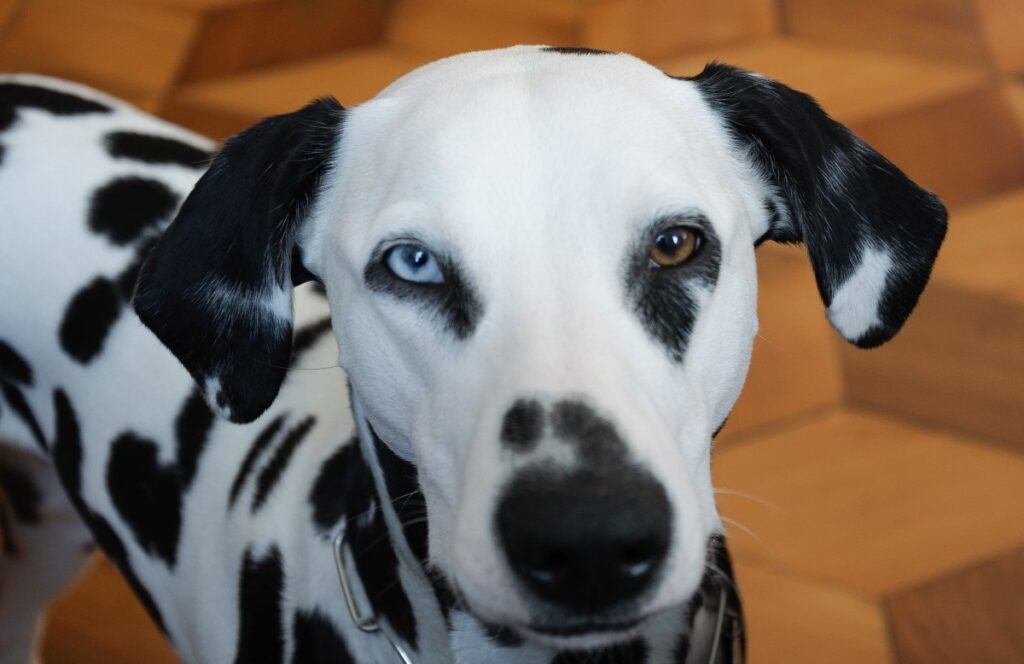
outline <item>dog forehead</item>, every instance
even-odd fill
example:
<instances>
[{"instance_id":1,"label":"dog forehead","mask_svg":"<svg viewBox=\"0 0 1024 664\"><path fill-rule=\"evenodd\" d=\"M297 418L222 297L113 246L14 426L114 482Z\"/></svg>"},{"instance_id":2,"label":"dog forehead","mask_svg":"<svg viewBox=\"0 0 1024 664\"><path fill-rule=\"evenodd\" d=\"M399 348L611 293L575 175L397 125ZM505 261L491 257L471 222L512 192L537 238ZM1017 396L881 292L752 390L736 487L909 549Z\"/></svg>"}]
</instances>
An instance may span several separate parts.
<instances>
[{"instance_id":1,"label":"dog forehead","mask_svg":"<svg viewBox=\"0 0 1024 664\"><path fill-rule=\"evenodd\" d=\"M674 79L635 57L619 54L596 54L531 47L515 47L451 57L425 66L396 81L373 100L352 110L346 120L341 157L356 168L341 168L343 199L359 208L359 218L377 218L377 212L359 204L385 207L401 201L446 208L441 216L458 219L503 213L540 221L555 214L578 219L631 219L644 224L663 208L700 207L730 174L729 144L720 119L689 81Z\"/></svg>"}]
</instances>

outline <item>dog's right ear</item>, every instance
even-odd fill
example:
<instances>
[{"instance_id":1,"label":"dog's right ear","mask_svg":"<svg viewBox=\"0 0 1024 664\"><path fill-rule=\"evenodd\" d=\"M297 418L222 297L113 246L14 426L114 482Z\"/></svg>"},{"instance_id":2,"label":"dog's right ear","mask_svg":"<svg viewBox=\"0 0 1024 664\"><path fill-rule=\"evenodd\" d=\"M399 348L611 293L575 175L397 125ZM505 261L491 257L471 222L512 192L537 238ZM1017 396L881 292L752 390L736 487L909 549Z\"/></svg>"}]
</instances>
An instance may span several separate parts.
<instances>
[{"instance_id":1,"label":"dog's right ear","mask_svg":"<svg viewBox=\"0 0 1024 664\"><path fill-rule=\"evenodd\" d=\"M140 318L180 360L202 389L209 404L218 414L235 422L250 422L266 410L278 393L290 359L292 340L292 287L313 277L303 265L298 233L314 211L324 175L330 169L341 132L344 110L334 99L320 99L295 112L266 119L230 139L195 186L143 265L137 282L133 304Z\"/></svg>"}]
</instances>

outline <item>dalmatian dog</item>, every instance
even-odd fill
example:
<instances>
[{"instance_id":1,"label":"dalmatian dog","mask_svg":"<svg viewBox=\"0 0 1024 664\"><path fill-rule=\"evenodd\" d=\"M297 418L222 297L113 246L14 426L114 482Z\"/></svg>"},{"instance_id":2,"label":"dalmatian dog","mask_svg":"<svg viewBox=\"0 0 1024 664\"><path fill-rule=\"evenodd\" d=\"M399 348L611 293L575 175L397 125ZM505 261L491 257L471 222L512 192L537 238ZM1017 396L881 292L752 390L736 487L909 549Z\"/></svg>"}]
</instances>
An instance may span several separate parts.
<instances>
[{"instance_id":1,"label":"dalmatian dog","mask_svg":"<svg viewBox=\"0 0 1024 664\"><path fill-rule=\"evenodd\" d=\"M0 570L0 662L30 662L44 604L75 574L94 543L115 563L184 662L739 663L744 657L742 614L710 482L710 446L741 390L757 328L755 246L767 240L805 243L828 318L841 336L860 347L876 347L898 332L924 288L946 228L944 207L800 92L742 69L714 63L692 78L674 78L631 56L570 48L519 47L450 57L407 74L364 105L345 109L330 97L251 126L221 147L81 86L35 76L0 77L0 476L4 492Z\"/></svg>"}]
</instances>

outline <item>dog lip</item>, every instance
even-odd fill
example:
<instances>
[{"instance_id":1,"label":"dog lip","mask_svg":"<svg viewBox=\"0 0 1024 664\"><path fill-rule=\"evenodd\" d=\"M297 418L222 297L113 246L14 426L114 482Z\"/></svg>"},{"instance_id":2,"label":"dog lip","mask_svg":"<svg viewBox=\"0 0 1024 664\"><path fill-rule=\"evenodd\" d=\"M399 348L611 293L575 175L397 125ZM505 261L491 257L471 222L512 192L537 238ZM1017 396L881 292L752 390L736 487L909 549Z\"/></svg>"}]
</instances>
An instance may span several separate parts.
<instances>
[{"instance_id":1,"label":"dog lip","mask_svg":"<svg viewBox=\"0 0 1024 664\"><path fill-rule=\"evenodd\" d=\"M637 627L642 621L641 617L625 620L606 620L559 624L532 624L527 628L531 631L548 636L563 637L570 637L605 633L624 632Z\"/></svg>"}]
</instances>

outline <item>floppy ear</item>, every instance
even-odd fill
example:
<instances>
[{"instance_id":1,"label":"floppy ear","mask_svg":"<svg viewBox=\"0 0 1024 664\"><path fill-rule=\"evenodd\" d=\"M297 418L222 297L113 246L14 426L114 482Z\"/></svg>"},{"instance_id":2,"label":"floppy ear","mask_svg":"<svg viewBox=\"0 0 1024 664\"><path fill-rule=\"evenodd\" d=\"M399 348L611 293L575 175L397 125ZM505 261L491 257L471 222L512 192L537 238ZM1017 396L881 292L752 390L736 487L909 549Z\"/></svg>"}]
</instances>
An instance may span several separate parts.
<instances>
[{"instance_id":1,"label":"floppy ear","mask_svg":"<svg viewBox=\"0 0 1024 664\"><path fill-rule=\"evenodd\" d=\"M276 397L290 360L292 340L292 286L314 277L304 268L296 240L320 192L321 179L330 167L345 110L333 99L320 99L294 113L267 118L229 140L186 199L176 217L159 240L140 271L133 303L140 318L180 360L202 389L213 410L234 422L248 422L259 416Z\"/></svg>"},{"instance_id":2,"label":"floppy ear","mask_svg":"<svg viewBox=\"0 0 1024 664\"><path fill-rule=\"evenodd\" d=\"M810 96L756 74L728 65L713 63L692 79L713 109L721 114L735 142L753 161L771 192L766 208L770 219L763 239L805 243L830 322L845 339L863 348L875 347L893 337L910 314L926 284L946 229L947 211L935 196L921 188L881 155L827 115Z\"/></svg>"}]
</instances>

